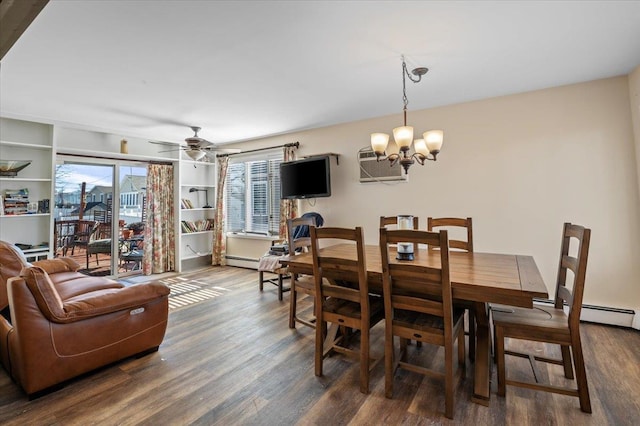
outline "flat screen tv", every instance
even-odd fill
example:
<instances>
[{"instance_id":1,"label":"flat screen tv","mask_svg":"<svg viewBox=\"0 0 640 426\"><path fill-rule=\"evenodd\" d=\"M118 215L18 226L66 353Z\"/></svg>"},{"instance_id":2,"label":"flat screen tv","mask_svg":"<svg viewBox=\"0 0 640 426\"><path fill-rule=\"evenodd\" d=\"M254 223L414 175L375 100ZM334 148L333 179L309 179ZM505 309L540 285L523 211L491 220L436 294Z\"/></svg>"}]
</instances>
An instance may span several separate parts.
<instances>
[{"instance_id":1,"label":"flat screen tv","mask_svg":"<svg viewBox=\"0 0 640 426\"><path fill-rule=\"evenodd\" d=\"M280 163L281 199L298 199L324 197L328 197L331 195L330 172L330 156L317 156L289 162Z\"/></svg>"}]
</instances>

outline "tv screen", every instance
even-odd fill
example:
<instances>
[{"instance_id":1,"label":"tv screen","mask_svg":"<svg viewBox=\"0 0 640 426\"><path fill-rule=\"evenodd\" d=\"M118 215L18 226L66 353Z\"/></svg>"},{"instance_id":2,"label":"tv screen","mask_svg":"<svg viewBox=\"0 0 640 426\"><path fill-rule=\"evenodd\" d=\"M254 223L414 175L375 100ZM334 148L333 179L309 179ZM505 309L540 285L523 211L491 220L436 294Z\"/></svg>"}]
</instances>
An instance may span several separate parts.
<instances>
[{"instance_id":1,"label":"tv screen","mask_svg":"<svg viewBox=\"0 0 640 426\"><path fill-rule=\"evenodd\" d=\"M327 197L331 195L330 175L330 156L318 156L295 161L280 163L281 199L297 199L323 197Z\"/></svg>"}]
</instances>

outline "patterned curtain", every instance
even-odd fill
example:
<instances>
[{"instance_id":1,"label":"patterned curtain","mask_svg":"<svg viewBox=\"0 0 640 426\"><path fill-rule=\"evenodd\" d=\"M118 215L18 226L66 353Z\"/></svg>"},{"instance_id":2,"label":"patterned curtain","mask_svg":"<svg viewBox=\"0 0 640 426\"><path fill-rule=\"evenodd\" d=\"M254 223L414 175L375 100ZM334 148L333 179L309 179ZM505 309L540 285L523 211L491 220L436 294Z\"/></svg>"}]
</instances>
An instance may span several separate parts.
<instances>
[{"instance_id":1,"label":"patterned curtain","mask_svg":"<svg viewBox=\"0 0 640 426\"><path fill-rule=\"evenodd\" d=\"M280 238L286 241L288 239L287 222L288 219L296 218L298 215L298 200L293 199L280 200L280 213L279 234ZM296 146L286 146L283 148L284 152L283 160L284 162L296 160Z\"/></svg>"},{"instance_id":2,"label":"patterned curtain","mask_svg":"<svg viewBox=\"0 0 640 426\"><path fill-rule=\"evenodd\" d=\"M218 175L215 210L215 218L213 234L212 261L212 265L226 265L226 239L224 233L225 224L224 221L225 216L224 203L224 190L229 160L229 156L225 156L221 157L218 157Z\"/></svg>"},{"instance_id":3,"label":"patterned curtain","mask_svg":"<svg viewBox=\"0 0 640 426\"><path fill-rule=\"evenodd\" d=\"M172 165L151 164L147 165L146 211L146 222L144 234L145 247L142 265L143 274L147 275L166 272L175 270L175 230L174 207L174 174Z\"/></svg>"}]
</instances>

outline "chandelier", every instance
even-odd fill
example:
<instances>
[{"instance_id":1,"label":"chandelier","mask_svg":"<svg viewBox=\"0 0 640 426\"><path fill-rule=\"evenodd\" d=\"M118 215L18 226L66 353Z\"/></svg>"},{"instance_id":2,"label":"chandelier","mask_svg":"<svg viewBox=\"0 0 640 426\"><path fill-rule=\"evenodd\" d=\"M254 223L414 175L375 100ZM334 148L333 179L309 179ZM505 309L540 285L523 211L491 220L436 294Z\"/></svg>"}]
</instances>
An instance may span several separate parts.
<instances>
[{"instance_id":1,"label":"chandelier","mask_svg":"<svg viewBox=\"0 0 640 426\"><path fill-rule=\"evenodd\" d=\"M406 80L405 76L415 83L421 82L422 76L428 72L428 68L420 67L413 69L410 74L407 69L404 56L402 56L403 105L404 125L393 129L394 140L398 148L398 153L392 153L386 156L386 150L389 140L389 134L383 133L371 133L371 146L376 155L377 161L389 160L392 166L399 162L407 174L410 166L417 161L420 165L424 165L425 160L429 160L436 161L437 154L439 153L443 143L443 130L429 130L423 133L423 139L413 139L414 130L412 126L407 126L407 111L408 99L406 95ZM414 152L410 154L412 142L414 146Z\"/></svg>"}]
</instances>

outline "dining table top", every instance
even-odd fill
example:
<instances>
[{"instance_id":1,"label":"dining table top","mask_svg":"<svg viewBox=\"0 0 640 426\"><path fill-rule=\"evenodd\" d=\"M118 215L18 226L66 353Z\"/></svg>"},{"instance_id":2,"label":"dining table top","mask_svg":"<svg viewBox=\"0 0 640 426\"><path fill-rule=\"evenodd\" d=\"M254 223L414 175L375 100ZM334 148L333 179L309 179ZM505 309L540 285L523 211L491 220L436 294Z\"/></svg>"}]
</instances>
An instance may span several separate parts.
<instances>
[{"instance_id":1,"label":"dining table top","mask_svg":"<svg viewBox=\"0 0 640 426\"><path fill-rule=\"evenodd\" d=\"M507 304L516 306L531 307L533 298L548 298L548 290L532 256L524 255L472 252L450 251L449 260L453 299ZM379 245L365 245L366 267L370 288L375 289L382 286L382 264ZM440 267L440 252L421 248L415 251L414 260L408 261L395 260L395 248L390 248L390 262L409 262L432 267ZM311 252L282 257L281 263L289 266L292 272L312 274L313 263ZM355 244L343 243L321 248L320 252L324 256L352 259L356 257Z\"/></svg>"}]
</instances>

